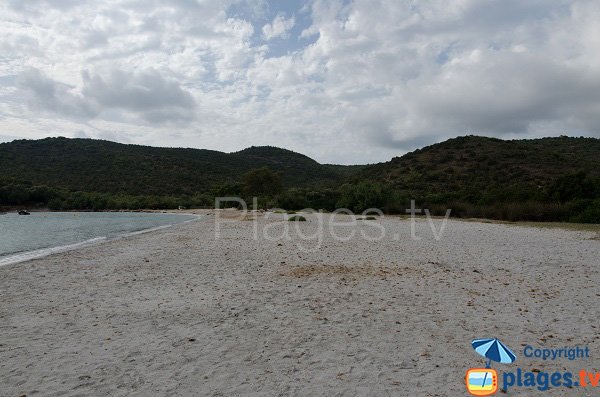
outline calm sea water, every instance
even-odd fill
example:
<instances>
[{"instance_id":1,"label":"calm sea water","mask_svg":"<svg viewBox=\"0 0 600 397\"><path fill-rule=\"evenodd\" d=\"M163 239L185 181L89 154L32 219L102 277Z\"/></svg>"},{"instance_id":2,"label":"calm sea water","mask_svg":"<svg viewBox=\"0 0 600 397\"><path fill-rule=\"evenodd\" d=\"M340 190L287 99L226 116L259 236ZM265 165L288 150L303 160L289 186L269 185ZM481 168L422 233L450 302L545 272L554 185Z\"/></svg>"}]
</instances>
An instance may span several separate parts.
<instances>
[{"instance_id":1,"label":"calm sea water","mask_svg":"<svg viewBox=\"0 0 600 397\"><path fill-rule=\"evenodd\" d=\"M195 216L189 215L154 213L79 213L33 212L28 216L21 216L15 213L0 215L0 266L50 254L87 244L117 237L144 230L163 227L182 222L195 219Z\"/></svg>"}]
</instances>

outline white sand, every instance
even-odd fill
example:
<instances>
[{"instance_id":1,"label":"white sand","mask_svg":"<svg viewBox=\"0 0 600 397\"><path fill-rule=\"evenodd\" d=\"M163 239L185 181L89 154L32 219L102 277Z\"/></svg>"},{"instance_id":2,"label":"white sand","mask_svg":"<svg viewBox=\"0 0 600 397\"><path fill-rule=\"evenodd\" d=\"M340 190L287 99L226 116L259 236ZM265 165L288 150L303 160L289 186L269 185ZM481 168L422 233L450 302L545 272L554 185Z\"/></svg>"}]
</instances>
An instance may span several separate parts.
<instances>
[{"instance_id":1,"label":"white sand","mask_svg":"<svg viewBox=\"0 0 600 397\"><path fill-rule=\"evenodd\" d=\"M450 221L441 240L435 241L426 222L417 222L418 242L410 239L410 222L391 217L378 222L386 226L388 237L377 243L358 238L343 243L326 236L319 251L308 253L297 249L298 238L286 241L253 240L252 221L221 221L221 239L214 239L215 219L212 215L201 221L0 268L0 396L68 396L206 395L211 396L258 395L466 396L463 380L466 369L485 364L469 345L473 338L498 337L517 353L519 367L544 371L600 369L599 317L600 275L598 267L599 242L589 233L470 222ZM584 361L545 361L522 358L522 347L528 343L541 347L590 346L592 357ZM549 392L514 388L508 395L596 395L593 390L556 389ZM281 229L289 223L259 217L259 223ZM309 231L317 225L316 214L298 226ZM355 230L370 228L361 223ZM498 364L496 369L512 369Z\"/></svg>"}]
</instances>

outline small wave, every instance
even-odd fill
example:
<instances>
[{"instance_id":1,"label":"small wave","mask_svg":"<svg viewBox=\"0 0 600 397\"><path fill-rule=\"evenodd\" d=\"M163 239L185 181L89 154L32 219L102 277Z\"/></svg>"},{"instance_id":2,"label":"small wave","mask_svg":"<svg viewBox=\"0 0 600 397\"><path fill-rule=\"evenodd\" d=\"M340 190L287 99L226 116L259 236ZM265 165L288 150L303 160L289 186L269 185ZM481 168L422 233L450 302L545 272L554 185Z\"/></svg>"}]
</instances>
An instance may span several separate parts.
<instances>
[{"instance_id":1,"label":"small wave","mask_svg":"<svg viewBox=\"0 0 600 397\"><path fill-rule=\"evenodd\" d=\"M165 229L174 226L184 224L195 221L200 220L201 216L196 215L191 219L176 223L163 225L146 229L130 232L121 235L116 237L117 238L124 238L138 235L154 231Z\"/></svg>"},{"instance_id":2,"label":"small wave","mask_svg":"<svg viewBox=\"0 0 600 397\"><path fill-rule=\"evenodd\" d=\"M47 256L53 254L73 250L81 247L98 243L107 240L107 237L103 236L90 239L85 241L67 245L48 248L39 249L25 252L3 258L0 258L0 267L11 264L22 262Z\"/></svg>"}]
</instances>

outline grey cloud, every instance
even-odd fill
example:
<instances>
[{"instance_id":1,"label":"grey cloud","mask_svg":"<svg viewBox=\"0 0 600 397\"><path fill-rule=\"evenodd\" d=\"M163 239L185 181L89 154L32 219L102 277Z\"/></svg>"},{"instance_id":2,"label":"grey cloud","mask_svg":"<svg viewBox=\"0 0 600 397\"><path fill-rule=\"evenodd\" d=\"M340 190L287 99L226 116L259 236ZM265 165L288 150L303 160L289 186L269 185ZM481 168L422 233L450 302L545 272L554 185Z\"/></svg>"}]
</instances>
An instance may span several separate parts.
<instances>
[{"instance_id":1,"label":"grey cloud","mask_svg":"<svg viewBox=\"0 0 600 397\"><path fill-rule=\"evenodd\" d=\"M107 140L116 141L124 143L131 143L131 141L130 137L126 134L119 132L114 131L100 130L94 136L95 138Z\"/></svg>"},{"instance_id":2,"label":"grey cloud","mask_svg":"<svg viewBox=\"0 0 600 397\"><path fill-rule=\"evenodd\" d=\"M165 78L155 70L149 70L135 73L117 70L112 70L106 78L99 75L91 75L87 72L83 72L84 85L83 94L88 98L93 99L103 106L108 107L114 107L137 111L143 111L167 108L184 109L194 109L195 101L189 92L183 90L177 82Z\"/></svg>"},{"instance_id":3,"label":"grey cloud","mask_svg":"<svg viewBox=\"0 0 600 397\"><path fill-rule=\"evenodd\" d=\"M74 138L90 138L90 135L84 131L83 130L79 130L72 134L73 139Z\"/></svg>"},{"instance_id":4,"label":"grey cloud","mask_svg":"<svg viewBox=\"0 0 600 397\"><path fill-rule=\"evenodd\" d=\"M36 110L48 111L59 114L76 118L87 118L94 117L97 113L93 106L82 96L73 92L73 87L58 82L50 78L37 69L31 68L21 73L17 79L17 87L25 93L29 106Z\"/></svg>"},{"instance_id":5,"label":"grey cloud","mask_svg":"<svg viewBox=\"0 0 600 397\"><path fill-rule=\"evenodd\" d=\"M413 98L416 112L421 118L445 121L448 129L454 131L462 127L464 132L471 131L496 133L500 135L508 133L528 133L536 122L559 120L574 116L584 116L580 111L591 104L600 105L600 74L586 74L585 70L553 63L551 59L541 59L533 57L514 58L493 61L490 65L481 65L476 69L459 71L455 81L447 86L440 84L430 91L428 85L416 85ZM600 131L591 131L597 135Z\"/></svg>"},{"instance_id":6,"label":"grey cloud","mask_svg":"<svg viewBox=\"0 0 600 397\"><path fill-rule=\"evenodd\" d=\"M8 135L0 134L0 142L10 142L14 140L23 139L25 138L21 136L12 135Z\"/></svg>"},{"instance_id":7,"label":"grey cloud","mask_svg":"<svg viewBox=\"0 0 600 397\"><path fill-rule=\"evenodd\" d=\"M375 135L373 140L375 144L387 148L393 148L403 152L411 151L435 143L440 142L448 138L453 137L457 135L445 135L444 133L440 133L429 135L421 135L395 138L392 134L386 133L388 134Z\"/></svg>"},{"instance_id":8,"label":"grey cloud","mask_svg":"<svg viewBox=\"0 0 600 397\"><path fill-rule=\"evenodd\" d=\"M502 0L500 1L473 1L449 3L445 1L433 1L416 4L406 23L393 30L402 38L408 40L415 40L424 35L432 37L445 37L466 43L470 41L506 39L511 39L517 34L529 34L534 30L540 40L544 29L539 29L541 22L568 17L570 12L569 6L571 2L567 0L557 0L550 5L544 0L521 1L517 0Z\"/></svg>"},{"instance_id":9,"label":"grey cloud","mask_svg":"<svg viewBox=\"0 0 600 397\"><path fill-rule=\"evenodd\" d=\"M91 30L82 35L82 41L83 39L82 47L85 49L89 49L96 48L104 46L108 44L108 39L109 37L107 33L102 31L96 30Z\"/></svg>"},{"instance_id":10,"label":"grey cloud","mask_svg":"<svg viewBox=\"0 0 600 397\"><path fill-rule=\"evenodd\" d=\"M44 9L51 8L57 9L63 11L73 8L77 6L82 6L86 4L88 0L29 0L25 1L21 0L8 0L8 5L12 8L19 11L24 11L33 12L37 14L42 13Z\"/></svg>"},{"instance_id":11,"label":"grey cloud","mask_svg":"<svg viewBox=\"0 0 600 397\"><path fill-rule=\"evenodd\" d=\"M106 77L99 75L91 75L87 72L83 72L83 88L80 95L74 92L74 88L56 81L36 69L28 69L17 78L17 86L27 94L29 104L32 108L51 112L69 117L89 119L99 116L102 112L114 110L129 112L146 121L155 123L176 122L188 122L193 119L196 103L191 94L181 88L177 82L164 77L156 71L150 70L135 73L116 70L110 71Z\"/></svg>"},{"instance_id":12,"label":"grey cloud","mask_svg":"<svg viewBox=\"0 0 600 397\"><path fill-rule=\"evenodd\" d=\"M503 32L503 29L510 28L526 23L553 18L560 13L569 15L569 1L565 0L555 0L550 7L547 0L531 0L527 1L513 0L503 0L494 2L472 2L461 17L462 21L469 23L474 28L489 30L494 30L498 32Z\"/></svg>"},{"instance_id":13,"label":"grey cloud","mask_svg":"<svg viewBox=\"0 0 600 397\"><path fill-rule=\"evenodd\" d=\"M191 122L195 119L195 114L188 109L176 108L164 108L150 111L145 111L141 114L144 120L150 123L154 123L161 124L165 123L174 122L184 124Z\"/></svg>"}]
</instances>

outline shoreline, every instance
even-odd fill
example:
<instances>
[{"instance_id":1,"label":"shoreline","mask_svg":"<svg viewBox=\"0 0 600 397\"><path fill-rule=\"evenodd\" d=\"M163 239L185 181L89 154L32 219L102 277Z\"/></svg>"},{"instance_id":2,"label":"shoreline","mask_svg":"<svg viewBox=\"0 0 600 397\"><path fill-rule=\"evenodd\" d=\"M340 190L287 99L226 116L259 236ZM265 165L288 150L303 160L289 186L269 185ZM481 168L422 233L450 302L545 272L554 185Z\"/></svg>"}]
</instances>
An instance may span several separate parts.
<instances>
[{"instance_id":1,"label":"shoreline","mask_svg":"<svg viewBox=\"0 0 600 397\"><path fill-rule=\"evenodd\" d=\"M243 211L228 209L213 210L207 209L187 209L183 210L139 210L135 211L119 210L93 211L30 211L34 212L75 213L93 213L97 212L114 213L143 213L176 214L194 216L192 219L170 224L120 234L112 237L100 236L83 241L65 245L38 249L10 254L4 257L0 257L0 268L10 265L46 257L58 253L66 252L133 236L147 233L199 220L204 216L214 215L216 211L233 211L242 215ZM483 218L449 218L448 221L514 226L537 229L557 229L574 232L595 232L596 236L590 236L590 240L600 240L600 224L588 224L557 222L537 222L523 221L515 222L495 220ZM403 215L385 215L384 218L397 219L403 221L410 220L410 217ZM421 221L427 218L422 215L418 215L414 218ZM443 220L445 217L431 216L432 220ZM256 213L252 210L248 210L247 215ZM197 213L201 211L206 213L203 215ZM357 218L361 215L353 215ZM345 217L346 214L339 214ZM330 213L322 213L327 215Z\"/></svg>"},{"instance_id":2,"label":"shoreline","mask_svg":"<svg viewBox=\"0 0 600 397\"><path fill-rule=\"evenodd\" d=\"M180 222L121 233L113 236L99 236L86 240L58 246L48 247L26 251L17 252L4 256L0 256L0 268L7 266L45 257L55 254L71 251L86 247L126 238L138 235L160 230L174 226L179 224L183 224L201 219L202 215L186 213L178 213L181 215L187 215L192 217L192 219L179 221ZM49 211L47 212L66 213L78 213L81 211L70 211L66 212L60 211Z\"/></svg>"}]
</instances>

